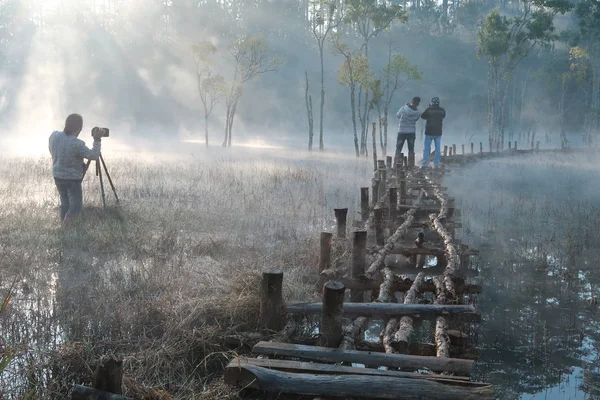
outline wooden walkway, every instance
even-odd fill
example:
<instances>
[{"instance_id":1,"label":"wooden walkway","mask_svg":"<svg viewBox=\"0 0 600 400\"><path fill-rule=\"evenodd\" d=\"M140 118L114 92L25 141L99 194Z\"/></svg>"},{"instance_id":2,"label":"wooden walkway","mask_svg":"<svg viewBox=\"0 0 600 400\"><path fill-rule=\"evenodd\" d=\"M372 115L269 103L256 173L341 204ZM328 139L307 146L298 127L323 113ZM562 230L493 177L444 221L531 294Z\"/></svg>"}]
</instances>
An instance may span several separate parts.
<instances>
[{"instance_id":1,"label":"wooden walkway","mask_svg":"<svg viewBox=\"0 0 600 400\"><path fill-rule=\"evenodd\" d=\"M346 237L347 209L336 209L337 235L321 232L319 275L313 279L322 295L322 303L284 303L282 296L283 272L269 271L263 274L261 297L261 321L267 328L279 333L270 341L261 341L253 347L254 357L239 357L232 360L225 370L225 383L268 392L315 397L393 399L495 399L493 388L490 384L470 381L470 376L478 351L471 339L471 326L480 322L481 318L473 304L474 297L482 288L466 280L478 273L470 267L470 257L479 253L455 240L455 230L461 227L460 213L441 185L445 169L437 170L414 168L407 160L392 166L392 159L379 161L370 187L361 188L361 221L353 221L351 237ZM443 161L446 166L486 158L540 152L545 150L510 150L499 153L475 153L471 143L471 153L457 155L455 146L445 150ZM304 332L314 318L318 326L312 337Z\"/></svg>"}]
</instances>

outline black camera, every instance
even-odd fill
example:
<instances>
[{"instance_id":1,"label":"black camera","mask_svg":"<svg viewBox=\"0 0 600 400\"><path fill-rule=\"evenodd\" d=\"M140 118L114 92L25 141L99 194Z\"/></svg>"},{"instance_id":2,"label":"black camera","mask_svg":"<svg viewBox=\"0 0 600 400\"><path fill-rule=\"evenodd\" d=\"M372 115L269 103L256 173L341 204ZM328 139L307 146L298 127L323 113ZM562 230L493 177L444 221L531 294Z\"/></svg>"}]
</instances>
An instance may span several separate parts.
<instances>
[{"instance_id":1,"label":"black camera","mask_svg":"<svg viewBox=\"0 0 600 400\"><path fill-rule=\"evenodd\" d=\"M101 135L101 137L109 137L110 130L108 129L110 128L94 127L92 130L92 134L93 136L98 133L102 134Z\"/></svg>"}]
</instances>

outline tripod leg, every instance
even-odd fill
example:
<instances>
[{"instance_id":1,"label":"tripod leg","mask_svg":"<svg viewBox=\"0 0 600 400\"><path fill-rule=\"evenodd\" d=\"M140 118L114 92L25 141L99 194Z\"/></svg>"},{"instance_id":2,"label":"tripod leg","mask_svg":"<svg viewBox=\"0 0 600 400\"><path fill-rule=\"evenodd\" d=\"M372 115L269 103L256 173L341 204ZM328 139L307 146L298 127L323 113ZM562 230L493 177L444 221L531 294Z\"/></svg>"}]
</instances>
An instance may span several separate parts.
<instances>
[{"instance_id":1,"label":"tripod leg","mask_svg":"<svg viewBox=\"0 0 600 400\"><path fill-rule=\"evenodd\" d=\"M100 182L101 192L103 204L104 216L106 219L108 216L108 212L106 203L106 199L103 180L102 173L98 159L96 162L96 167L98 174Z\"/></svg>"},{"instance_id":2,"label":"tripod leg","mask_svg":"<svg viewBox=\"0 0 600 400\"><path fill-rule=\"evenodd\" d=\"M113 192L116 200L116 203L119 204L119 198L118 198L116 190L110 175L106 166L106 164L102 155L100 155L100 160L104 169L105 173L107 177Z\"/></svg>"}]
</instances>

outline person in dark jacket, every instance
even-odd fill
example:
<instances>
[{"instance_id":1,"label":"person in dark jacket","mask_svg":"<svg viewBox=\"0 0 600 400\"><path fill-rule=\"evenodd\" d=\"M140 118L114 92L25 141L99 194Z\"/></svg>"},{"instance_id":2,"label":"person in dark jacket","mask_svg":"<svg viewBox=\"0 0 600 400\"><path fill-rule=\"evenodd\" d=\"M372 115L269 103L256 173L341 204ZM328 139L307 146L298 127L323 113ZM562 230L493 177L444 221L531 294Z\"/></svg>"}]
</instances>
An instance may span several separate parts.
<instances>
[{"instance_id":1,"label":"person in dark jacket","mask_svg":"<svg viewBox=\"0 0 600 400\"><path fill-rule=\"evenodd\" d=\"M440 102L439 97L433 97L429 106L421 115L422 119L426 120L424 149L423 158L423 168L427 167L429 163L429 157L431 150L431 142L434 141L435 145L435 155L434 164L436 168L440 166L441 148L442 124L446 114L445 110L439 106Z\"/></svg>"}]
</instances>

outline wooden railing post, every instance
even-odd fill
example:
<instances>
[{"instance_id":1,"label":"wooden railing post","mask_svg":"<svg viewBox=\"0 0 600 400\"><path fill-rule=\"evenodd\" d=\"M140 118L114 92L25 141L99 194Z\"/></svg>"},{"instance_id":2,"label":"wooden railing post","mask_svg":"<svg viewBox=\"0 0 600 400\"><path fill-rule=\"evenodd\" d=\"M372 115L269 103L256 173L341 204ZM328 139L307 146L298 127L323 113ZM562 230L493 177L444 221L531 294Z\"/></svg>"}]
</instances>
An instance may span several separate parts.
<instances>
[{"instance_id":1,"label":"wooden railing post","mask_svg":"<svg viewBox=\"0 0 600 400\"><path fill-rule=\"evenodd\" d=\"M398 197L397 188L395 187L390 187L389 190L389 208L390 222L393 224L396 220L397 216L398 204Z\"/></svg>"},{"instance_id":2,"label":"wooden railing post","mask_svg":"<svg viewBox=\"0 0 600 400\"><path fill-rule=\"evenodd\" d=\"M453 144L452 147L452 153L455 155L457 155L456 144Z\"/></svg>"},{"instance_id":3,"label":"wooden railing post","mask_svg":"<svg viewBox=\"0 0 600 400\"><path fill-rule=\"evenodd\" d=\"M369 188L367 187L361 187L361 219L362 221L366 221L368 219L369 215Z\"/></svg>"},{"instance_id":4,"label":"wooden railing post","mask_svg":"<svg viewBox=\"0 0 600 400\"><path fill-rule=\"evenodd\" d=\"M483 142L480 142L480 153L483 153Z\"/></svg>"},{"instance_id":5,"label":"wooden railing post","mask_svg":"<svg viewBox=\"0 0 600 400\"><path fill-rule=\"evenodd\" d=\"M474 144L475 143L471 142L471 154L474 154Z\"/></svg>"},{"instance_id":6,"label":"wooden railing post","mask_svg":"<svg viewBox=\"0 0 600 400\"><path fill-rule=\"evenodd\" d=\"M380 183L379 186L378 195L378 199L380 199L384 196L386 188L387 180L387 171L385 166L384 164L382 169L381 166L378 170Z\"/></svg>"},{"instance_id":7,"label":"wooden railing post","mask_svg":"<svg viewBox=\"0 0 600 400\"><path fill-rule=\"evenodd\" d=\"M384 245L383 219L383 209L379 205L374 208L374 225L376 240L376 244L380 246Z\"/></svg>"},{"instance_id":8,"label":"wooden railing post","mask_svg":"<svg viewBox=\"0 0 600 400\"><path fill-rule=\"evenodd\" d=\"M285 306L283 300L282 292L283 276L283 272L278 270L273 271L264 271L262 277L260 299L260 317L261 325L266 328L273 331L280 331L284 325L284 310Z\"/></svg>"},{"instance_id":9,"label":"wooden railing post","mask_svg":"<svg viewBox=\"0 0 600 400\"><path fill-rule=\"evenodd\" d=\"M443 154L444 157L448 156L448 146L446 145L444 145Z\"/></svg>"},{"instance_id":10,"label":"wooden railing post","mask_svg":"<svg viewBox=\"0 0 600 400\"><path fill-rule=\"evenodd\" d=\"M374 177L372 181L372 204L374 207L377 203L379 198L378 197L379 188L380 182L379 177Z\"/></svg>"},{"instance_id":11,"label":"wooden railing post","mask_svg":"<svg viewBox=\"0 0 600 400\"><path fill-rule=\"evenodd\" d=\"M367 231L353 231L352 260L351 278L357 280L365 273L366 253L367 235ZM364 294L363 290L357 289L351 289L350 294L351 302L364 302Z\"/></svg>"},{"instance_id":12,"label":"wooden railing post","mask_svg":"<svg viewBox=\"0 0 600 400\"><path fill-rule=\"evenodd\" d=\"M508 145L509 150L513 149L512 148L512 142L510 141L509 140Z\"/></svg>"},{"instance_id":13,"label":"wooden railing post","mask_svg":"<svg viewBox=\"0 0 600 400\"><path fill-rule=\"evenodd\" d=\"M391 156L386 156L386 162L387 168L391 170L392 168L393 161L393 157Z\"/></svg>"},{"instance_id":14,"label":"wooden railing post","mask_svg":"<svg viewBox=\"0 0 600 400\"><path fill-rule=\"evenodd\" d=\"M334 281L328 281L323 287L323 300L320 329L320 345L324 347L329 347L338 348L342 340L342 320L343 304L345 292L345 288L342 283Z\"/></svg>"},{"instance_id":15,"label":"wooden railing post","mask_svg":"<svg viewBox=\"0 0 600 400\"><path fill-rule=\"evenodd\" d=\"M321 232L320 237L320 246L319 269L319 273L323 272L322 271L331 267L331 252L332 240L333 234L329 232Z\"/></svg>"},{"instance_id":16,"label":"wooden railing post","mask_svg":"<svg viewBox=\"0 0 600 400\"><path fill-rule=\"evenodd\" d=\"M462 151L462 155L465 155L465 145L463 144L461 144Z\"/></svg>"},{"instance_id":17,"label":"wooden railing post","mask_svg":"<svg viewBox=\"0 0 600 400\"><path fill-rule=\"evenodd\" d=\"M517 148L518 144L517 146L517 141L514 141L514 149L515 151L518 150L518 146Z\"/></svg>"},{"instance_id":18,"label":"wooden railing post","mask_svg":"<svg viewBox=\"0 0 600 400\"><path fill-rule=\"evenodd\" d=\"M341 209L334 209L334 213L336 218L337 224L337 237L340 238L345 238L346 236L347 220L347 216L348 208L345 208Z\"/></svg>"}]
</instances>

